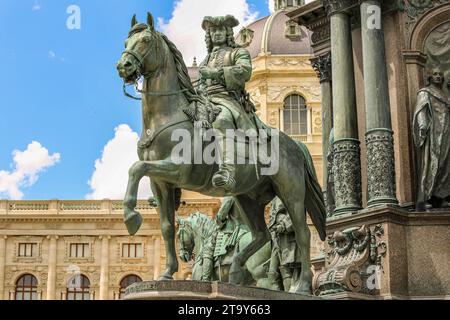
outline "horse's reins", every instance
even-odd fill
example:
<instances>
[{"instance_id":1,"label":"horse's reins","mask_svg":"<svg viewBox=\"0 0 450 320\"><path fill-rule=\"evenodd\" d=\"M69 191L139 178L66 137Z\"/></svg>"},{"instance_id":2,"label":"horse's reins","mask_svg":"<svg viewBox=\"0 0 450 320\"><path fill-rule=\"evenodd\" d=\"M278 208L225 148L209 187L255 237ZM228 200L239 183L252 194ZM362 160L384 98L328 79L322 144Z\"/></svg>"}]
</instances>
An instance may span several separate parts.
<instances>
[{"instance_id":1,"label":"horse's reins","mask_svg":"<svg viewBox=\"0 0 450 320\"><path fill-rule=\"evenodd\" d=\"M138 75L134 83L135 89L138 92L142 95L152 96L156 97L171 96L175 95L189 91L189 89L183 89L172 91L165 92L149 91L143 91L139 89L138 84L138 79L142 76L145 78L151 75L151 72L144 74L141 73L142 67L143 69L145 59L149 54L151 50L149 49L143 57L137 52L128 49L123 52L123 54L128 54L134 57L138 62L137 75ZM126 91L127 84L124 80L123 89L124 95L131 99L138 100L142 100L142 98L134 96Z\"/></svg>"}]
</instances>

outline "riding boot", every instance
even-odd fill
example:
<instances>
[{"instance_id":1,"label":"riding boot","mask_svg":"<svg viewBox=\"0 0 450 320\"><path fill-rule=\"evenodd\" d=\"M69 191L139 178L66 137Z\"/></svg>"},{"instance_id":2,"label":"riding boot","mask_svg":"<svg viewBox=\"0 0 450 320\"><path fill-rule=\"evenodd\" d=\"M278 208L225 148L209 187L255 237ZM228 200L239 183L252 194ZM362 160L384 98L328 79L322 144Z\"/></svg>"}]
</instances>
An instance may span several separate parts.
<instances>
[{"instance_id":1,"label":"riding boot","mask_svg":"<svg viewBox=\"0 0 450 320\"><path fill-rule=\"evenodd\" d=\"M282 279L284 290L285 292L289 292L292 282L292 272L290 268L286 266L280 266L280 271Z\"/></svg>"},{"instance_id":2,"label":"riding boot","mask_svg":"<svg viewBox=\"0 0 450 320\"><path fill-rule=\"evenodd\" d=\"M278 272L274 271L270 271L267 273L269 285L271 290L282 291L283 289L281 285L280 284L280 276Z\"/></svg>"},{"instance_id":3,"label":"riding boot","mask_svg":"<svg viewBox=\"0 0 450 320\"><path fill-rule=\"evenodd\" d=\"M211 281L214 267L214 262L212 257L206 257L203 259L203 263L202 272L201 281Z\"/></svg>"},{"instance_id":4,"label":"riding boot","mask_svg":"<svg viewBox=\"0 0 450 320\"><path fill-rule=\"evenodd\" d=\"M218 188L222 188L229 192L233 192L236 185L235 174L234 137L228 138L226 137L225 130L220 130L219 128L220 133L217 137L218 148L219 154L219 170L213 175L212 179L212 183L214 187Z\"/></svg>"}]
</instances>

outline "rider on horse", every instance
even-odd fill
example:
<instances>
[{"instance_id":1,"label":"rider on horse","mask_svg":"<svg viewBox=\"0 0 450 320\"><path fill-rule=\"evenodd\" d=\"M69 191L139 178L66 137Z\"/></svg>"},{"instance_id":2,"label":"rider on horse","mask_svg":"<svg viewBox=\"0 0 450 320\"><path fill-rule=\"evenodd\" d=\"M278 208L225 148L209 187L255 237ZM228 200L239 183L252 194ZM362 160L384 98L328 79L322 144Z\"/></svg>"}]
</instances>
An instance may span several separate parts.
<instances>
[{"instance_id":1,"label":"rider on horse","mask_svg":"<svg viewBox=\"0 0 450 320\"><path fill-rule=\"evenodd\" d=\"M235 178L234 147L234 138L226 137L227 130L243 129L241 130L256 129L255 122L258 123L254 115L255 107L250 101L249 96L245 89L245 83L250 80L252 72L252 63L250 54L247 50L238 46L234 41L233 28L239 25L239 21L230 15L225 16L213 17L208 16L203 19L202 27L206 32L206 42L209 54L200 66L200 78L198 92L205 96L209 102L221 108L220 112L212 125L218 138L219 148L221 152L219 169L212 178L212 182L215 187L223 188L227 191L233 191L236 183Z\"/></svg>"}]
</instances>

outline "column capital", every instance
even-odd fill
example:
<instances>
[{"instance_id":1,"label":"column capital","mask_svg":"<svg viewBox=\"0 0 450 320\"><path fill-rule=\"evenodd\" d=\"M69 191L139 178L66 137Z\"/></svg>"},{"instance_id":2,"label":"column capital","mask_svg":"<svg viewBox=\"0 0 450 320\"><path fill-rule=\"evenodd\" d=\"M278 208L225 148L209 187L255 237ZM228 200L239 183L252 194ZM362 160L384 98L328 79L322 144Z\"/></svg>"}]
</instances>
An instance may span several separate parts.
<instances>
[{"instance_id":1,"label":"column capital","mask_svg":"<svg viewBox=\"0 0 450 320\"><path fill-rule=\"evenodd\" d=\"M333 14L341 13L350 14L350 9L356 4L357 4L358 0L322 0L323 5L328 16L335 15Z\"/></svg>"},{"instance_id":2,"label":"column capital","mask_svg":"<svg viewBox=\"0 0 450 320\"><path fill-rule=\"evenodd\" d=\"M332 61L331 56L331 52L329 52L323 55L310 59L312 66L316 72L318 77L319 77L320 83L325 82L331 82L332 80L332 71L331 67Z\"/></svg>"}]
</instances>

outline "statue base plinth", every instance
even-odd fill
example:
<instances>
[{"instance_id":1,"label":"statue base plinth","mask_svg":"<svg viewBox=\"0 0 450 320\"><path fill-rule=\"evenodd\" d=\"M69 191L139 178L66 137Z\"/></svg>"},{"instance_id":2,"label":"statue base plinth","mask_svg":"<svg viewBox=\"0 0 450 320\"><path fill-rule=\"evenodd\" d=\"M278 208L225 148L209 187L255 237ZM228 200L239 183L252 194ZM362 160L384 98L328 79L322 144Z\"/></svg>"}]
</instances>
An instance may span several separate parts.
<instances>
[{"instance_id":1,"label":"statue base plinth","mask_svg":"<svg viewBox=\"0 0 450 320\"><path fill-rule=\"evenodd\" d=\"M419 212L409 211L396 206L381 206L374 208L369 208L347 216L329 219L327 223L327 232L329 239L326 245L326 254L322 260L313 261L316 268L313 284L314 293L325 299L431 299L450 299L450 253L448 246L450 239L450 210L435 210L427 212ZM318 270L321 263L323 265L322 270Z\"/></svg>"},{"instance_id":2,"label":"statue base plinth","mask_svg":"<svg viewBox=\"0 0 450 320\"><path fill-rule=\"evenodd\" d=\"M124 296L124 300L317 300L321 298L311 296L307 296L253 287L247 287L234 285L226 283L214 282L184 281L144 281L132 285L126 289Z\"/></svg>"}]
</instances>

